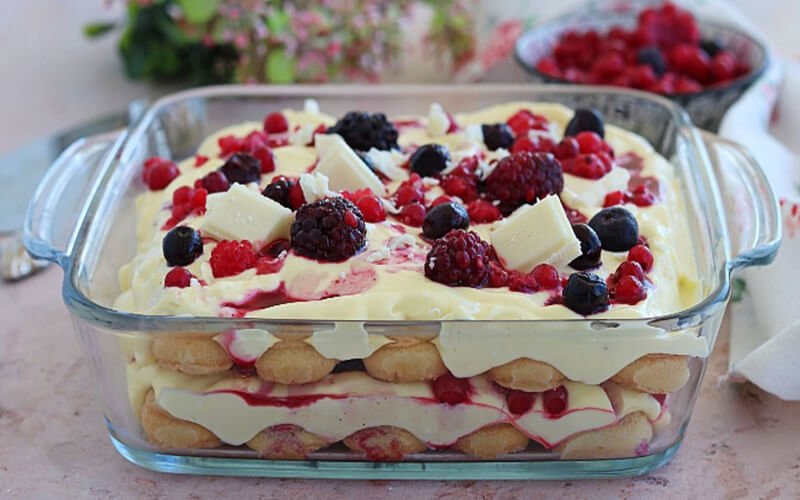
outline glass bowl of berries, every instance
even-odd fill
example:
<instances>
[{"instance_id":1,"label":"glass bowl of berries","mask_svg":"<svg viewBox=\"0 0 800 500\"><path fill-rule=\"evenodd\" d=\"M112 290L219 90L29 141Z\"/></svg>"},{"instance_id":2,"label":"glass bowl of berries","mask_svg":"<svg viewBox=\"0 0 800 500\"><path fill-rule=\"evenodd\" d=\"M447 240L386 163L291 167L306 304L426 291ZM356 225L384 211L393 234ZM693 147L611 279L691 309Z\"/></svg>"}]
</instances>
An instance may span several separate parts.
<instances>
[{"instance_id":1,"label":"glass bowl of berries","mask_svg":"<svg viewBox=\"0 0 800 500\"><path fill-rule=\"evenodd\" d=\"M681 104L688 112L694 123L704 129L717 130L726 111L753 83L766 70L768 58L765 46L750 35L734 27L700 19L670 2L646 0L630 0L623 2L603 3L595 10L576 12L537 26L523 34L516 42L515 57L519 65L537 82L607 85L639 89L664 95Z\"/></svg>"}]
</instances>

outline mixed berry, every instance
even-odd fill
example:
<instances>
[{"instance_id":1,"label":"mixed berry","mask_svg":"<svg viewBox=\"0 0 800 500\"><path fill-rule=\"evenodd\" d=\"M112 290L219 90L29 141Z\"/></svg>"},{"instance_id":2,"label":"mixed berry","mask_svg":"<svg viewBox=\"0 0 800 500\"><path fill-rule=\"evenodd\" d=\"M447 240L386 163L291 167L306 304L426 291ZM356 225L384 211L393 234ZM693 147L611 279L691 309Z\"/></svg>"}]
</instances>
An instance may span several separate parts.
<instances>
[{"instance_id":1,"label":"mixed berry","mask_svg":"<svg viewBox=\"0 0 800 500\"><path fill-rule=\"evenodd\" d=\"M646 275L654 266L653 254L640 234L636 218L621 205L628 203L646 207L659 201L658 186L639 174L643 167L624 155L620 160L606 141L604 117L594 108L577 109L559 142L552 134L553 127L546 118L522 108L505 122L482 125L483 139L488 152L504 149L492 157L486 152L460 158L456 164L445 146L434 143L404 147L405 163L400 166L409 173L388 195L364 188L308 200L298 177L275 176L264 186L263 176L274 169L273 148L285 146L291 126L283 113L271 113L264 119L264 128L241 137L227 136L218 139L223 165L196 180L193 187L183 185L172 193L171 217L164 226L163 256L170 269L165 278L165 287L189 287L194 276L185 268L203 254L204 240L199 231L179 222L190 216L205 213L207 195L227 192L233 183L263 185L261 194L294 212L288 238L267 242L221 240L212 247L209 262L214 278L226 278L254 268L257 274L277 273L290 253L324 262L341 262L361 253L367 245L367 224L385 224L421 237L421 243L430 245L421 270L428 279L452 287L503 288L519 293L549 293L546 304L560 304L584 316L606 310L610 304L636 304L646 297L651 284ZM605 206L588 220L585 215L561 203L580 246L580 255L569 262L571 275L543 262L526 272L509 268L493 246L470 227L499 222L521 208L563 191L566 173L588 179L601 179L614 167L627 168L632 176L627 190L606 193ZM329 128L315 133L339 133L384 185L393 181L376 170L367 149L399 149L397 127L382 114L350 112ZM175 164L162 158L152 158L145 163L143 178L151 189L163 189L181 172ZM442 401L450 402L466 396L469 385L447 373L433 386ZM606 279L586 271L601 267L604 252L627 252L626 260ZM506 398L513 413L527 412L535 398L529 394L511 391ZM556 414L562 399L562 393L556 390L546 397ZM652 51L642 51L642 60L659 62ZM209 159L196 157L195 166L203 166ZM461 130L450 117L452 132Z\"/></svg>"},{"instance_id":2,"label":"mixed berry","mask_svg":"<svg viewBox=\"0 0 800 500\"><path fill-rule=\"evenodd\" d=\"M691 13L678 7L669 1L658 7L650 7L639 13L636 27L629 30L616 26L604 34L593 30L582 32L571 30L562 35L548 56L541 58L536 64L536 69L541 73L555 79L584 84L602 84L636 88L667 95L696 93L706 88L723 86L752 71L746 61L737 58L733 52L724 49L715 39L702 39L698 25Z\"/></svg>"}]
</instances>

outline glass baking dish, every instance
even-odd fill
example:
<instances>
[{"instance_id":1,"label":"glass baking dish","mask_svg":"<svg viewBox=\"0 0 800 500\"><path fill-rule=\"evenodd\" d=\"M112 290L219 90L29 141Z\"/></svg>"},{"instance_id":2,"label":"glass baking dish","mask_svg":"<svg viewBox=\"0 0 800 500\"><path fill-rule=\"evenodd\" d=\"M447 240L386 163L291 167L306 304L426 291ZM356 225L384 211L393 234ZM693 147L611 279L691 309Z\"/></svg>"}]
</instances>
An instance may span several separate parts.
<instances>
[{"instance_id":1,"label":"glass baking dish","mask_svg":"<svg viewBox=\"0 0 800 500\"><path fill-rule=\"evenodd\" d=\"M540 479L637 475L665 464L680 445L731 291L731 273L748 266L769 264L781 240L778 205L760 168L742 147L694 128L682 108L664 98L639 92L599 87L508 85L473 86L222 86L186 91L162 98L132 130L81 139L65 151L49 170L30 205L25 225L24 242L31 255L58 263L64 269L63 297L94 370L111 440L123 457L143 467L166 472L275 477L431 479ZM659 317L614 320L468 321L370 321L364 322L138 315L109 308L119 291L117 271L135 252L134 198L145 188L136 182L143 160L154 155L179 160L189 157L204 138L222 127L248 120L260 120L268 111L302 107L305 98L315 98L324 111L337 117L352 109L384 112L388 115L424 114L431 102L438 102L446 109L467 111L514 100L562 103L570 108L593 106L603 111L607 122L640 134L673 164L683 192L703 299L690 309ZM147 440L129 394L126 367L134 345L149 347L153 341L177 334L203 339L235 330L281 331L281 339L306 338L313 332L353 327L370 335L429 340L454 331L483 345L514 331L534 338L554 332L588 330L567 356L602 356L612 342L631 342L644 334L663 339L689 332L706 346L703 356L688 356L687 380L681 388L661 398L660 421L655 433L629 453L583 452L571 458L563 447L544 446L531 439L525 450L488 460L477 459L448 448L408 454L400 461L370 461L339 443L308 453L303 460L267 460L249 447L224 445L207 448L176 449L157 446ZM670 419L661 419L667 408Z\"/></svg>"}]
</instances>

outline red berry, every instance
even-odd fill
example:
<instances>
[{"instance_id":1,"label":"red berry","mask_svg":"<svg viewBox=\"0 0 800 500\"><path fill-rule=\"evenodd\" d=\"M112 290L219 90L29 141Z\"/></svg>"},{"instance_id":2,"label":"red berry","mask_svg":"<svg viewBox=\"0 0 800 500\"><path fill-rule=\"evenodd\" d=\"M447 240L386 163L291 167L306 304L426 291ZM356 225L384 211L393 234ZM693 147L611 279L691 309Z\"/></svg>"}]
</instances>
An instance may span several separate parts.
<instances>
[{"instance_id":1,"label":"red berry","mask_svg":"<svg viewBox=\"0 0 800 500\"><path fill-rule=\"evenodd\" d=\"M565 159L562 163L564 172L573 175L589 179L599 179L611 170L610 161L604 161L600 154L588 153L590 154L581 154L574 158Z\"/></svg>"},{"instance_id":2,"label":"red berry","mask_svg":"<svg viewBox=\"0 0 800 500\"><path fill-rule=\"evenodd\" d=\"M584 131L579 133L575 137L579 146L579 152L584 154L601 152L603 140L596 132L590 131Z\"/></svg>"},{"instance_id":3,"label":"red berry","mask_svg":"<svg viewBox=\"0 0 800 500\"><path fill-rule=\"evenodd\" d=\"M251 153L257 149L265 146L268 140L268 136L262 131L255 130L249 133L244 139L242 143L242 150L246 152Z\"/></svg>"},{"instance_id":4,"label":"red berry","mask_svg":"<svg viewBox=\"0 0 800 500\"><path fill-rule=\"evenodd\" d=\"M429 209L439 205L443 203L449 203L455 201L450 196L446 195L442 195L438 197L430 204Z\"/></svg>"},{"instance_id":5,"label":"red berry","mask_svg":"<svg viewBox=\"0 0 800 500\"><path fill-rule=\"evenodd\" d=\"M208 193L226 192L230 186L229 181L223 173L219 171L215 171L208 174L201 179L202 187L206 189Z\"/></svg>"},{"instance_id":6,"label":"red berry","mask_svg":"<svg viewBox=\"0 0 800 500\"><path fill-rule=\"evenodd\" d=\"M209 158L205 156L200 155L196 155L195 158L195 167L199 167L203 165L207 162Z\"/></svg>"},{"instance_id":7,"label":"red berry","mask_svg":"<svg viewBox=\"0 0 800 500\"><path fill-rule=\"evenodd\" d=\"M468 379L455 378L451 373L447 372L433 381L433 390L434 394L439 401L452 405L457 405L467 400L469 396L471 388Z\"/></svg>"},{"instance_id":8,"label":"red berry","mask_svg":"<svg viewBox=\"0 0 800 500\"><path fill-rule=\"evenodd\" d=\"M207 196L208 193L206 189L202 188L198 188L193 191L191 198L190 203L193 209L204 210L206 206Z\"/></svg>"},{"instance_id":9,"label":"red berry","mask_svg":"<svg viewBox=\"0 0 800 500\"><path fill-rule=\"evenodd\" d=\"M572 158L578 155L580 150L580 145L575 137L569 136L561 140L555 148L554 153L557 158L561 160Z\"/></svg>"},{"instance_id":10,"label":"red berry","mask_svg":"<svg viewBox=\"0 0 800 500\"><path fill-rule=\"evenodd\" d=\"M708 56L700 48L695 48L692 53L684 63L683 68L684 72L693 79L699 82L703 82L707 80L709 72L710 62Z\"/></svg>"},{"instance_id":11,"label":"red berry","mask_svg":"<svg viewBox=\"0 0 800 500\"><path fill-rule=\"evenodd\" d=\"M647 89L656 84L658 79L654 71L650 65L645 64L641 64L632 68L629 72L630 82L633 87L641 89Z\"/></svg>"},{"instance_id":12,"label":"red berry","mask_svg":"<svg viewBox=\"0 0 800 500\"><path fill-rule=\"evenodd\" d=\"M471 202L467 206L467 211L471 220L477 223L484 223L493 222L502 218L502 215L499 209L495 205L488 201L484 200L476 200Z\"/></svg>"},{"instance_id":13,"label":"red berry","mask_svg":"<svg viewBox=\"0 0 800 500\"><path fill-rule=\"evenodd\" d=\"M498 288L507 286L509 278L508 272L503 269L500 265L494 262L490 262L489 281L489 286L493 288Z\"/></svg>"},{"instance_id":14,"label":"red berry","mask_svg":"<svg viewBox=\"0 0 800 500\"><path fill-rule=\"evenodd\" d=\"M709 70L710 72L711 80L717 82L729 79L734 76L736 68L736 60L734 56L727 52L720 52L712 58Z\"/></svg>"},{"instance_id":15,"label":"red berry","mask_svg":"<svg viewBox=\"0 0 800 500\"><path fill-rule=\"evenodd\" d=\"M693 79L684 76L680 76L676 81L674 87L674 92L677 94L685 94L694 93L698 92L702 90L702 85Z\"/></svg>"},{"instance_id":16,"label":"red berry","mask_svg":"<svg viewBox=\"0 0 800 500\"><path fill-rule=\"evenodd\" d=\"M564 182L561 163L550 153L538 153L518 152L505 157L499 161L496 167L486 179L487 193L495 200L499 201L498 207L503 215L508 215L521 205L534 203L538 200L552 194L557 194L562 191Z\"/></svg>"},{"instance_id":17,"label":"red berry","mask_svg":"<svg viewBox=\"0 0 800 500\"><path fill-rule=\"evenodd\" d=\"M243 140L232 135L228 135L230 136L225 136L218 139L218 144L221 150L220 156L224 157L229 155L233 153L241 151L243 147Z\"/></svg>"},{"instance_id":18,"label":"red berry","mask_svg":"<svg viewBox=\"0 0 800 500\"><path fill-rule=\"evenodd\" d=\"M545 264L540 264L533 269L532 273L540 289L553 289L558 287L560 283L560 277L558 271L552 266Z\"/></svg>"},{"instance_id":19,"label":"red berry","mask_svg":"<svg viewBox=\"0 0 800 500\"><path fill-rule=\"evenodd\" d=\"M236 275L256 265L257 255L252 245L248 240L236 241L223 240L218 243L212 251L210 261L212 272L215 278L219 278Z\"/></svg>"},{"instance_id":20,"label":"red berry","mask_svg":"<svg viewBox=\"0 0 800 500\"><path fill-rule=\"evenodd\" d=\"M289 194L289 198L292 208L296 210L306 203L302 189L299 182L294 182L290 188Z\"/></svg>"},{"instance_id":21,"label":"red berry","mask_svg":"<svg viewBox=\"0 0 800 500\"><path fill-rule=\"evenodd\" d=\"M172 197L172 201L173 205L180 205L188 203L190 200L194 190L188 186L181 186L174 191Z\"/></svg>"},{"instance_id":22,"label":"red berry","mask_svg":"<svg viewBox=\"0 0 800 500\"><path fill-rule=\"evenodd\" d=\"M630 249L627 260L639 263L643 270L643 271L648 272L652 267L654 259L652 253L648 247L644 245L639 244Z\"/></svg>"},{"instance_id":23,"label":"red berry","mask_svg":"<svg viewBox=\"0 0 800 500\"><path fill-rule=\"evenodd\" d=\"M440 186L444 192L452 196L456 196L466 203L473 201L478 197L477 182L475 177L472 173L466 174L458 168L440 180Z\"/></svg>"},{"instance_id":24,"label":"red berry","mask_svg":"<svg viewBox=\"0 0 800 500\"><path fill-rule=\"evenodd\" d=\"M147 160L144 165L144 169L142 177L145 182L152 191L161 190L168 186L180 173L178 167L173 162L161 158L155 157Z\"/></svg>"},{"instance_id":25,"label":"red berry","mask_svg":"<svg viewBox=\"0 0 800 500\"><path fill-rule=\"evenodd\" d=\"M182 267L175 267L166 274L164 286L169 287L185 288L190 286L193 275L186 269Z\"/></svg>"},{"instance_id":26,"label":"red berry","mask_svg":"<svg viewBox=\"0 0 800 500\"><path fill-rule=\"evenodd\" d=\"M536 69L541 73L556 78L561 78L561 71L555 61L548 57L546 57L539 60L536 65Z\"/></svg>"},{"instance_id":27,"label":"red berry","mask_svg":"<svg viewBox=\"0 0 800 500\"><path fill-rule=\"evenodd\" d=\"M427 211L423 204L416 201L403 206L398 217L404 223L413 227L421 227Z\"/></svg>"},{"instance_id":28,"label":"red berry","mask_svg":"<svg viewBox=\"0 0 800 500\"><path fill-rule=\"evenodd\" d=\"M358 217L351 211L345 211L343 218L344 223L352 228L358 227L359 221Z\"/></svg>"},{"instance_id":29,"label":"red berry","mask_svg":"<svg viewBox=\"0 0 800 500\"><path fill-rule=\"evenodd\" d=\"M552 140L546 137L538 136L531 138L527 136L522 136L517 139L512 146L511 153L515 153L521 151L527 151L533 153L537 152L548 153L552 153L555 148L555 145Z\"/></svg>"},{"instance_id":30,"label":"red berry","mask_svg":"<svg viewBox=\"0 0 800 500\"><path fill-rule=\"evenodd\" d=\"M416 202L424 201L424 195L422 190L409 185L400 185L397 190L394 197L396 205L400 207Z\"/></svg>"},{"instance_id":31,"label":"red berry","mask_svg":"<svg viewBox=\"0 0 800 500\"><path fill-rule=\"evenodd\" d=\"M261 173L268 173L274 171L275 169L274 155L271 149L265 146L259 146L252 151L252 155L256 158L261 162Z\"/></svg>"},{"instance_id":32,"label":"red berry","mask_svg":"<svg viewBox=\"0 0 800 500\"><path fill-rule=\"evenodd\" d=\"M541 116L535 114L528 110L522 109L524 110L520 110L508 119L507 124L512 130L515 136L519 137L527 134L528 131L532 129L547 130L547 119Z\"/></svg>"},{"instance_id":33,"label":"red berry","mask_svg":"<svg viewBox=\"0 0 800 500\"><path fill-rule=\"evenodd\" d=\"M272 134L287 132L289 128L289 124L287 119L282 113L278 112L274 112L267 115L264 121L264 130L269 133Z\"/></svg>"},{"instance_id":34,"label":"red berry","mask_svg":"<svg viewBox=\"0 0 800 500\"><path fill-rule=\"evenodd\" d=\"M567 408L568 396L566 388L563 385L556 388L545 391L542 394L543 402L543 406L546 412L551 416L558 416Z\"/></svg>"},{"instance_id":35,"label":"red berry","mask_svg":"<svg viewBox=\"0 0 800 500\"><path fill-rule=\"evenodd\" d=\"M512 414L519 415L527 413L533 406L536 394L534 393L511 389L506 393L506 400L509 410Z\"/></svg>"},{"instance_id":36,"label":"red berry","mask_svg":"<svg viewBox=\"0 0 800 500\"><path fill-rule=\"evenodd\" d=\"M647 290L640 280L631 275L627 275L618 280L613 290L614 299L618 302L633 305L645 299L647 295Z\"/></svg>"},{"instance_id":37,"label":"red berry","mask_svg":"<svg viewBox=\"0 0 800 500\"><path fill-rule=\"evenodd\" d=\"M509 274L508 285L510 290L513 291L525 293L534 293L538 291L539 287L537 281L532 273L523 273L515 271L510 271Z\"/></svg>"},{"instance_id":38,"label":"red berry","mask_svg":"<svg viewBox=\"0 0 800 500\"><path fill-rule=\"evenodd\" d=\"M434 241L431 249L427 254L424 268L425 276L434 281L450 286L464 286L479 288L485 285L488 280L489 272L489 245L473 232L468 232L462 229L454 229L441 238Z\"/></svg>"},{"instance_id":39,"label":"red berry","mask_svg":"<svg viewBox=\"0 0 800 500\"><path fill-rule=\"evenodd\" d=\"M603 206L604 208L617 205L621 205L625 200L625 193L622 191L614 191L609 193L605 195Z\"/></svg>"},{"instance_id":40,"label":"red berry","mask_svg":"<svg viewBox=\"0 0 800 500\"><path fill-rule=\"evenodd\" d=\"M643 268L637 261L632 261L628 260L621 263L617 268L614 274L614 277L617 282L626 276L632 276L636 278L640 281L644 281L645 275Z\"/></svg>"},{"instance_id":41,"label":"red berry","mask_svg":"<svg viewBox=\"0 0 800 500\"><path fill-rule=\"evenodd\" d=\"M375 223L383 221L386 219L386 213L383 204L378 197L370 194L360 197L356 203L356 205L362 213L363 217L366 222Z\"/></svg>"}]
</instances>

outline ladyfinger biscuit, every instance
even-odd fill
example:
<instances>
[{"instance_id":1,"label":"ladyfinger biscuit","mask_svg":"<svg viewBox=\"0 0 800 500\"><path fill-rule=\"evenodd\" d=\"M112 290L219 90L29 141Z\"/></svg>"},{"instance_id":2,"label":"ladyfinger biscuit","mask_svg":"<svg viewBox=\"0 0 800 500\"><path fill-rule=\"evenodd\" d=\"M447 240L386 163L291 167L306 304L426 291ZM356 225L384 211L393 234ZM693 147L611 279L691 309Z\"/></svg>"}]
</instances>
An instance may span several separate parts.
<instances>
[{"instance_id":1,"label":"ladyfinger biscuit","mask_svg":"<svg viewBox=\"0 0 800 500\"><path fill-rule=\"evenodd\" d=\"M564 375L554 367L546 363L526 358L518 359L491 369L488 374L497 384L506 388L534 392L539 392L555 388L561 385L565 379Z\"/></svg>"},{"instance_id":2,"label":"ladyfinger biscuit","mask_svg":"<svg viewBox=\"0 0 800 500\"><path fill-rule=\"evenodd\" d=\"M422 452L427 449L426 445L412 434L404 429L390 426L377 426L358 431L345 438L343 442L350 450L366 454L367 458L376 461L395 461L403 459L405 455Z\"/></svg>"},{"instance_id":3,"label":"ladyfinger biscuit","mask_svg":"<svg viewBox=\"0 0 800 500\"><path fill-rule=\"evenodd\" d=\"M459 439L452 447L466 454L483 459L492 459L507 454L523 450L528 446L529 438L510 424L503 423L485 427Z\"/></svg>"},{"instance_id":4,"label":"ladyfinger biscuit","mask_svg":"<svg viewBox=\"0 0 800 500\"><path fill-rule=\"evenodd\" d=\"M223 444L215 435L200 425L187 421L178 419L172 416L159 407L155 401L154 391L150 389L146 395L141 414L141 422L147 438L151 443L164 448L213 448Z\"/></svg>"},{"instance_id":5,"label":"ladyfinger biscuit","mask_svg":"<svg viewBox=\"0 0 800 500\"><path fill-rule=\"evenodd\" d=\"M419 339L396 337L393 343L385 345L363 360L367 374L377 379L392 382L412 382L433 380L445 373L447 370L436 347L430 342Z\"/></svg>"},{"instance_id":6,"label":"ladyfinger biscuit","mask_svg":"<svg viewBox=\"0 0 800 500\"><path fill-rule=\"evenodd\" d=\"M283 424L270 427L261 431L247 442L247 446L259 453L262 458L286 460L301 460L306 459L308 454L330 445L330 443L298 426L290 424Z\"/></svg>"},{"instance_id":7,"label":"ladyfinger biscuit","mask_svg":"<svg viewBox=\"0 0 800 500\"><path fill-rule=\"evenodd\" d=\"M310 383L320 380L332 371L336 364L336 360L325 358L310 345L302 341L296 340L284 340L277 343L261 355L255 364L258 375L263 379L272 382L290 385Z\"/></svg>"},{"instance_id":8,"label":"ladyfinger biscuit","mask_svg":"<svg viewBox=\"0 0 800 500\"><path fill-rule=\"evenodd\" d=\"M638 359L628 365L612 377L612 381L627 388L643 392L658 394L667 394L676 391L686 384L690 376L688 364L688 357L684 355L650 354Z\"/></svg>"},{"instance_id":9,"label":"ladyfinger biscuit","mask_svg":"<svg viewBox=\"0 0 800 500\"><path fill-rule=\"evenodd\" d=\"M223 347L210 337L188 332L161 334L154 335L151 347L153 356L162 368L168 369L191 375L206 375L224 372L232 367L233 361Z\"/></svg>"},{"instance_id":10,"label":"ladyfinger biscuit","mask_svg":"<svg viewBox=\"0 0 800 500\"><path fill-rule=\"evenodd\" d=\"M643 412L637 412L626 416L613 425L602 429L583 432L570 437L556 447L554 451L560 454L560 458L564 460L633 457L647 452L647 446L653 435L652 425Z\"/></svg>"}]
</instances>

